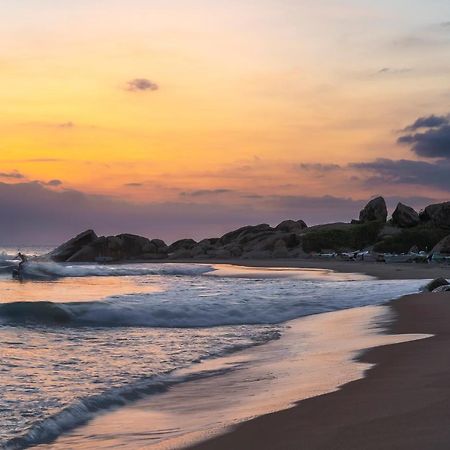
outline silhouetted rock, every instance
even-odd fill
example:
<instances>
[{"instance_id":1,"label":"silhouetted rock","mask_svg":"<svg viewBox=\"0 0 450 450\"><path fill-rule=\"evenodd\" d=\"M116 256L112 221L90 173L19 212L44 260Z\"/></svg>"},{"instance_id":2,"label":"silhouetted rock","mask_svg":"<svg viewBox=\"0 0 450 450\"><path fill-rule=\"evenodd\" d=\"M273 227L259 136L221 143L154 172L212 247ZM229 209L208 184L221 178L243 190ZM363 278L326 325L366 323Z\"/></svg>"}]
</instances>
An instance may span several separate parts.
<instances>
[{"instance_id":1,"label":"silhouetted rock","mask_svg":"<svg viewBox=\"0 0 450 450\"><path fill-rule=\"evenodd\" d=\"M286 243L283 239L280 239L275 242L273 250L272 257L277 258L285 258L289 257L289 252Z\"/></svg>"},{"instance_id":2,"label":"silhouetted rock","mask_svg":"<svg viewBox=\"0 0 450 450\"><path fill-rule=\"evenodd\" d=\"M242 239L258 233L274 231L274 229L267 224L258 224L260 225L242 227L236 230L227 233L222 236L219 241L220 244L225 245L230 243L234 241L238 241Z\"/></svg>"},{"instance_id":3,"label":"silhouetted rock","mask_svg":"<svg viewBox=\"0 0 450 450\"><path fill-rule=\"evenodd\" d=\"M450 291L450 285L443 285L438 287L432 290L433 293L446 292Z\"/></svg>"},{"instance_id":4,"label":"silhouetted rock","mask_svg":"<svg viewBox=\"0 0 450 450\"><path fill-rule=\"evenodd\" d=\"M448 281L445 279L441 277L440 277L431 281L422 288L423 291L427 291L431 292L435 290L437 288L441 286L445 286L449 285Z\"/></svg>"},{"instance_id":5,"label":"silhouetted rock","mask_svg":"<svg viewBox=\"0 0 450 450\"><path fill-rule=\"evenodd\" d=\"M420 220L427 222L431 221L434 226L440 228L446 229L450 229L450 202L445 202L443 203L433 204L426 207L423 212L420 213Z\"/></svg>"},{"instance_id":6,"label":"silhouetted rock","mask_svg":"<svg viewBox=\"0 0 450 450\"><path fill-rule=\"evenodd\" d=\"M419 224L420 222L419 214L411 207L403 204L399 202L396 208L392 215L392 223L397 226L403 228L408 228L413 227Z\"/></svg>"},{"instance_id":7,"label":"silhouetted rock","mask_svg":"<svg viewBox=\"0 0 450 450\"><path fill-rule=\"evenodd\" d=\"M382 222L386 222L387 216L387 209L386 204L384 198L380 196L369 201L365 207L361 211L359 216L359 220L363 223L374 221Z\"/></svg>"},{"instance_id":8,"label":"silhouetted rock","mask_svg":"<svg viewBox=\"0 0 450 450\"><path fill-rule=\"evenodd\" d=\"M196 240L190 239L182 239L177 241L176 241L169 246L167 250L169 254L170 253L176 252L180 250L190 250L194 248L197 244Z\"/></svg>"},{"instance_id":9,"label":"silhouetted rock","mask_svg":"<svg viewBox=\"0 0 450 450\"><path fill-rule=\"evenodd\" d=\"M293 233L299 233L307 227L306 223L302 220L295 221L293 220L287 220L283 221L275 227L275 230L284 232Z\"/></svg>"},{"instance_id":10,"label":"silhouetted rock","mask_svg":"<svg viewBox=\"0 0 450 450\"><path fill-rule=\"evenodd\" d=\"M64 243L59 246L47 255L53 260L57 262L62 262L66 261L73 255L79 251L85 246L90 244L99 238L93 230L89 229L79 234L75 237Z\"/></svg>"},{"instance_id":11,"label":"silhouetted rock","mask_svg":"<svg viewBox=\"0 0 450 450\"><path fill-rule=\"evenodd\" d=\"M438 242L433 248L431 252L432 254L436 253L445 254L450 254L450 235L448 235Z\"/></svg>"}]
</instances>

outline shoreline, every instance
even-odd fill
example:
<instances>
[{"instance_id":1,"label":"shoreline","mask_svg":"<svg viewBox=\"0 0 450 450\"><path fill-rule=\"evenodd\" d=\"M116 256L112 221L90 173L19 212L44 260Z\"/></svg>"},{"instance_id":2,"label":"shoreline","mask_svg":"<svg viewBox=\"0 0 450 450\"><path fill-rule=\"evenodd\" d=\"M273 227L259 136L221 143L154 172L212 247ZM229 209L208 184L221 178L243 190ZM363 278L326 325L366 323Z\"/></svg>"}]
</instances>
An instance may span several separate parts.
<instances>
[{"instance_id":1,"label":"shoreline","mask_svg":"<svg viewBox=\"0 0 450 450\"><path fill-rule=\"evenodd\" d=\"M325 259L305 258L269 259L193 259L166 259L144 260L130 260L104 264L105 265L146 264L183 264L222 265L237 266L251 268L276 268L317 269L330 270L341 273L350 273L366 275L372 277L382 280L432 279L439 277L450 278L450 265L417 263L391 263L355 261L341 261Z\"/></svg>"},{"instance_id":2,"label":"shoreline","mask_svg":"<svg viewBox=\"0 0 450 450\"><path fill-rule=\"evenodd\" d=\"M251 424L254 417L265 417L295 407L298 401L337 391L342 385L363 378L374 363L360 361L354 356L374 347L430 337L421 333L410 333L398 335L383 333L387 321L392 321L392 312L386 304L382 306L366 306L301 317L285 323L282 337L259 346L249 348L227 356L205 361L195 371L220 370L219 376L205 377L175 385L166 392L159 395L153 395L115 410L102 413L87 424L59 437L54 443L38 448L57 450L68 448L83 450L93 444L105 449L109 448L166 450L170 448L185 448L196 443L200 446L210 444L207 440L214 436L225 436L237 424ZM260 448L242 445L238 440L231 448Z\"/></svg>"},{"instance_id":3,"label":"shoreline","mask_svg":"<svg viewBox=\"0 0 450 450\"><path fill-rule=\"evenodd\" d=\"M426 293L409 295L387 303L397 318L386 328L386 333L405 334L413 333L432 334L431 338L372 348L364 352L356 361L375 365L366 373L364 378L345 384L340 390L301 401L292 408L258 417L238 425L227 433L189 447L192 450L227 450L231 448L293 450L339 450L375 450L386 449L399 450L448 449L450 445L450 430L448 426L450 419L450 382L450 295L446 293Z\"/></svg>"}]
</instances>

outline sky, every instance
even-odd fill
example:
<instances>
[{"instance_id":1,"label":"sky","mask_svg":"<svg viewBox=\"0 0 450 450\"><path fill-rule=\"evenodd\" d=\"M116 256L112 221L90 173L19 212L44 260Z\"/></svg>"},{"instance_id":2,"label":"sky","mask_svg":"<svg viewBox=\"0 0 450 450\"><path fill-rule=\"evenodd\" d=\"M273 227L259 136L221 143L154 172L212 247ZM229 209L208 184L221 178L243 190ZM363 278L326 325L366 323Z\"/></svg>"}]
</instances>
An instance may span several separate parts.
<instances>
[{"instance_id":1,"label":"sky","mask_svg":"<svg viewBox=\"0 0 450 450\"><path fill-rule=\"evenodd\" d=\"M400 200L419 209L430 203L450 199L450 2L442 0L275 0L186 1L182 0L0 0L0 243L56 243L84 229L94 227L99 234L131 232L172 241L182 237L208 238L242 225L265 222L274 225L284 219L303 219L309 224L357 218L360 207L374 195L385 195L391 208Z\"/></svg>"}]
</instances>

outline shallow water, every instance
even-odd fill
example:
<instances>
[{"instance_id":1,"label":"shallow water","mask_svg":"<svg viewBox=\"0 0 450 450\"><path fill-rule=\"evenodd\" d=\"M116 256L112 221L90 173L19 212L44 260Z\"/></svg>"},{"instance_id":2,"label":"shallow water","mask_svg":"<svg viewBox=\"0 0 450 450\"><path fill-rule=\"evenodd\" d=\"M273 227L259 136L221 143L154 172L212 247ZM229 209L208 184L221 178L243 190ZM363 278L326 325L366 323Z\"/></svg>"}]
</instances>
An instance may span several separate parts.
<instances>
[{"instance_id":1,"label":"shallow water","mask_svg":"<svg viewBox=\"0 0 450 450\"><path fill-rule=\"evenodd\" d=\"M379 281L358 275L338 275L329 271L316 271L256 269L248 270L192 264L147 264L108 266L84 265L65 265L39 263L27 268L33 279L23 283L13 282L6 273L0 280L0 292L6 292L0 299L0 346L2 354L0 394L0 442L12 448L24 448L53 439L90 419L107 408L121 406L153 393L164 391L172 384L184 380L174 379L173 372L185 367L194 371L200 361L222 356L243 348L271 341L283 333L286 321L308 315L371 304L378 304L396 296L417 291L424 281Z\"/></svg>"}]
</instances>

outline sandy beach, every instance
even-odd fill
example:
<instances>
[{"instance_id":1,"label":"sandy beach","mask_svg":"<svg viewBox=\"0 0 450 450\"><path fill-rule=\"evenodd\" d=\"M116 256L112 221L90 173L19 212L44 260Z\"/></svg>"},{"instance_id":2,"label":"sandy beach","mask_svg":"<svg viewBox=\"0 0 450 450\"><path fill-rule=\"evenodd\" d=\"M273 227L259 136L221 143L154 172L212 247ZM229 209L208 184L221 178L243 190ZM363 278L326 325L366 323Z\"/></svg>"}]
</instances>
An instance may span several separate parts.
<instances>
[{"instance_id":1,"label":"sandy beach","mask_svg":"<svg viewBox=\"0 0 450 450\"><path fill-rule=\"evenodd\" d=\"M449 344L450 294L414 294L390 302L383 306L357 308L301 318L291 322L282 339L223 359L206 364L205 370L220 370L238 366L237 371L173 386L167 393L141 400L135 404L97 417L84 427L77 429L44 448L55 449L86 449L86 437L97 442L98 448L151 449L191 448L200 450L231 449L399 449L448 448L450 437L445 425L450 418L450 411L445 411L450 389L445 383L450 371L450 357L445 357ZM380 278L421 280L445 274L447 268L429 265L329 262L310 261L308 269L339 271ZM257 267L272 268L277 277L279 268L304 267L303 261L250 261L244 266L218 266L218 272L230 270L237 276L253 275ZM263 271L265 277L270 277L270 272Z\"/></svg>"},{"instance_id":2,"label":"sandy beach","mask_svg":"<svg viewBox=\"0 0 450 450\"><path fill-rule=\"evenodd\" d=\"M224 260L210 259L166 260L160 260L159 262L211 264L221 264L248 267L281 268L324 269L326 269L342 273L351 273L362 274L385 280L405 279L431 279L439 277L448 277L450 273L450 268L448 265L432 264L408 263L395 263L389 264L378 262L346 261L339 261L334 259L296 258L288 259L228 259Z\"/></svg>"},{"instance_id":3,"label":"sandy beach","mask_svg":"<svg viewBox=\"0 0 450 450\"><path fill-rule=\"evenodd\" d=\"M431 338L375 348L365 352L360 361L376 364L367 374L365 378L347 384L339 391L302 401L296 407L273 414L263 416L237 426L232 432L195 446L195 450L222 450L234 448L267 450L302 449L358 450L401 449L448 449L450 445L450 431L448 425L450 421L450 351L450 294L416 294L391 302L390 306L396 314L396 319L389 328L389 333L419 333L434 334Z\"/></svg>"}]
</instances>

